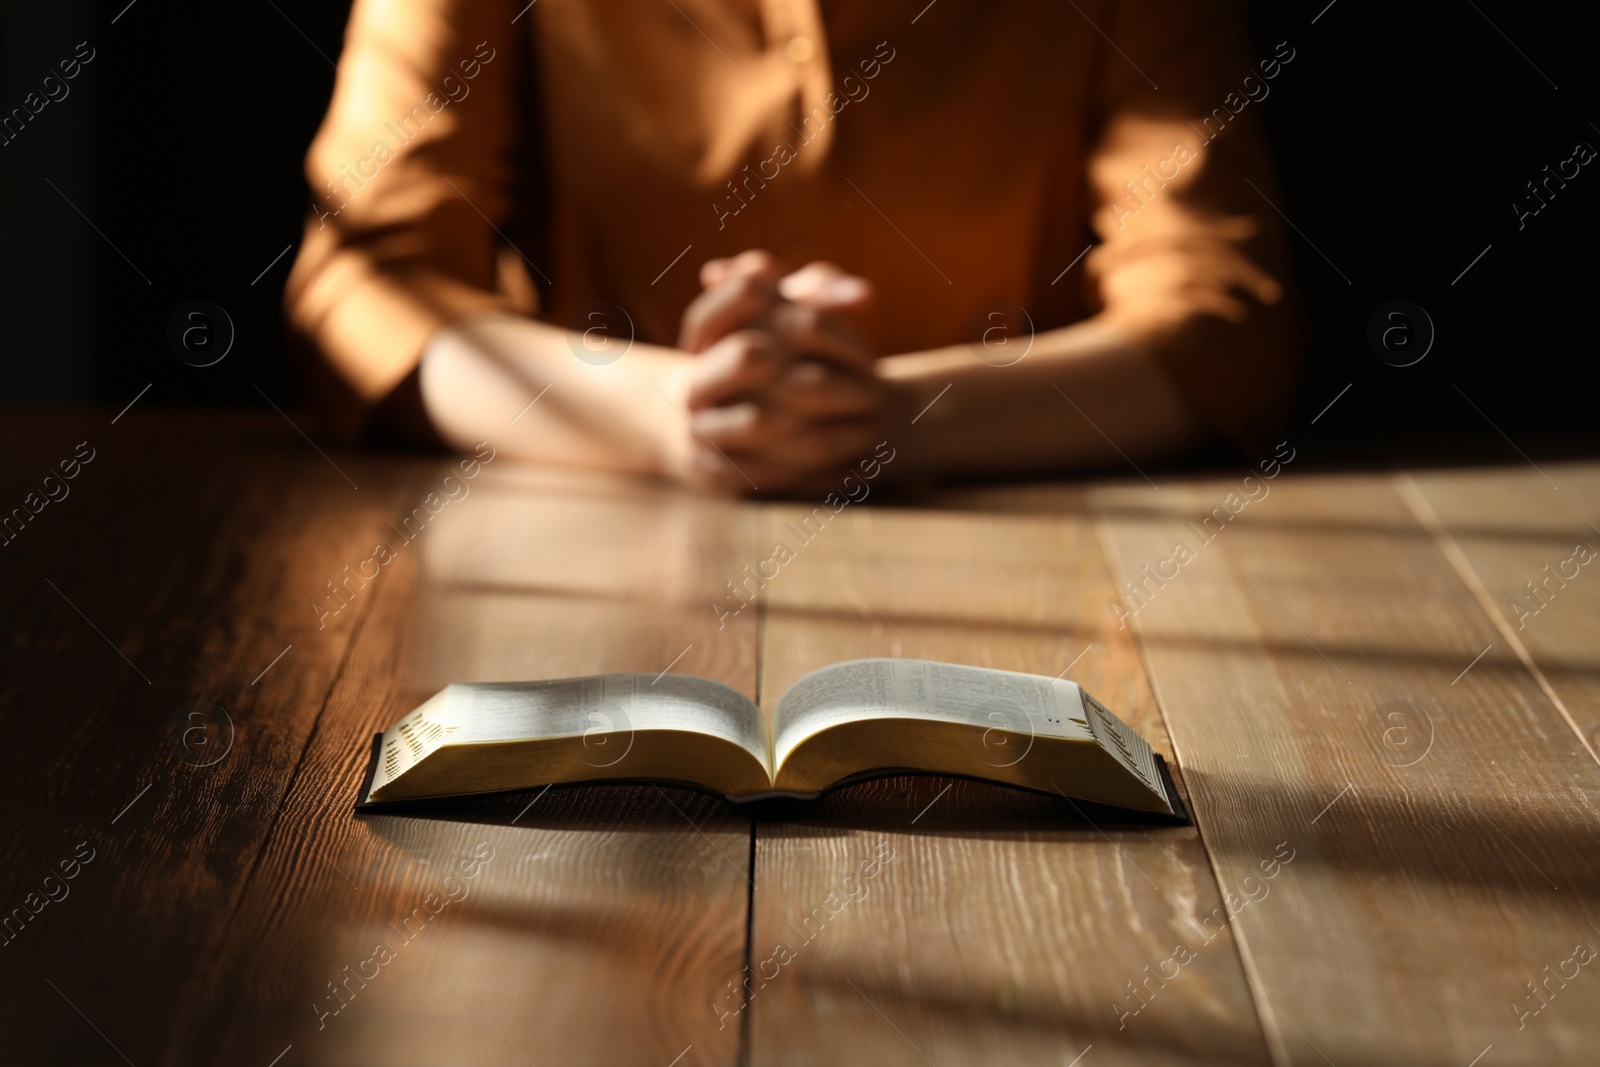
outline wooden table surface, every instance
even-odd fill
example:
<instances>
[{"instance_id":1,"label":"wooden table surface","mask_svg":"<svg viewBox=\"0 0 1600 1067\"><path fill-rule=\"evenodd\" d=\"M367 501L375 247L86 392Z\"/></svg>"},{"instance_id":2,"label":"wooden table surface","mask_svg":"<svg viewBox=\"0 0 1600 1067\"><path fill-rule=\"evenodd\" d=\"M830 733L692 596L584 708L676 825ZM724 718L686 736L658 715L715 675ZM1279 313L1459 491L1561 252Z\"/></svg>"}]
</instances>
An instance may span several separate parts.
<instances>
[{"instance_id":1,"label":"wooden table surface","mask_svg":"<svg viewBox=\"0 0 1600 1067\"><path fill-rule=\"evenodd\" d=\"M639 1064L1401 1064L1594 1063L1600 1030L1600 767L1600 530L1600 464L1506 462L1501 468L1336 475L1310 473L1311 437L1271 482L1246 473L970 490L845 507L768 582L757 604L721 621L711 605L807 508L696 497L653 485L487 462L473 479L448 481L454 461L320 451L277 416L133 412L112 423L108 412L8 418L0 508L44 506L7 528L1 554L5 832L0 848L0 1062L94 1064ZM1196 825L1173 828L971 782L901 777L841 790L788 821L755 821L713 797L671 788L605 785L462 803L431 817L352 814L372 735L445 683L672 669L721 680L769 706L805 670L862 656L912 656L1074 678L1127 719L1174 765ZM382 542L394 556L341 601L328 594ZM70 483L43 479L89 451Z\"/></svg>"}]
</instances>

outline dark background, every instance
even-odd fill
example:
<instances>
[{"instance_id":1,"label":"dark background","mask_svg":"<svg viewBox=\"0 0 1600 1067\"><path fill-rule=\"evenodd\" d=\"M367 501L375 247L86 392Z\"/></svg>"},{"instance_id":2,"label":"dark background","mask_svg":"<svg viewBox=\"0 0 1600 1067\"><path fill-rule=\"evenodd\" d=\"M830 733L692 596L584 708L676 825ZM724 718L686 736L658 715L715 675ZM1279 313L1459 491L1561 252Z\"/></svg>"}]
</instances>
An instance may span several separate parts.
<instances>
[{"instance_id":1,"label":"dark background","mask_svg":"<svg viewBox=\"0 0 1600 1067\"><path fill-rule=\"evenodd\" d=\"M1279 206L1293 223L1298 279L1310 312L1312 360L1295 421L1302 426L1351 386L1314 427L1319 459L1378 463L1459 459L1517 461L1516 448L1534 455L1592 451L1597 440L1593 233L1600 214L1600 161L1592 162L1520 230L1511 202L1582 141L1600 149L1592 22L1579 5L1532 5L1489 0L1399 4L1357 0L1286 3L1253 3L1252 28L1261 57L1286 40L1297 52L1255 109L1272 136L1286 188ZM7 372L0 380L0 399L11 403L96 401L119 408L152 382L146 403L263 403L255 384L282 404L294 400L278 309L293 251L268 267L299 235L307 203L300 162L330 96L348 2L248 0L225 6L170 0L15 5L0 15L0 111L8 112L85 39L98 53L71 84L70 97L47 107L16 141L0 149L0 231ZM202 370L179 363L165 343L166 322L176 307L198 297L226 307L238 334L224 361ZM1366 344L1367 322L1380 305L1400 298L1425 308L1438 334L1428 357L1410 367L1387 366Z\"/></svg>"}]
</instances>

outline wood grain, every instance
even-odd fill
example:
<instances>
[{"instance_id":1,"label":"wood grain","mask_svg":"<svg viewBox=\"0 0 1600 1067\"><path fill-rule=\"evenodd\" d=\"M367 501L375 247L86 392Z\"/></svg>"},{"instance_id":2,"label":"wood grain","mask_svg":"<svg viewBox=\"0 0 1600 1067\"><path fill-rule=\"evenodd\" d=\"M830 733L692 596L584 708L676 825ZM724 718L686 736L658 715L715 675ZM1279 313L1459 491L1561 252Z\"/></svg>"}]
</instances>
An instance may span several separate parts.
<instances>
[{"instance_id":1,"label":"wood grain","mask_svg":"<svg viewBox=\"0 0 1600 1067\"><path fill-rule=\"evenodd\" d=\"M1244 504L1239 480L1161 489L1102 487L1090 493L1121 578L1135 581L1186 542L1191 557L1148 591L1134 620L1211 859L1224 886L1235 886L1282 840L1296 851L1268 897L1241 910L1235 922L1276 1060L1294 1064L1398 1063L1429 1064L1580 1062L1593 1050L1600 982L1582 970L1545 1005L1528 986L1570 958L1577 943L1600 945L1594 926L1600 862L1593 849L1600 771L1523 664L1497 640L1495 625L1387 479L1367 476L1281 477L1260 500ZM1208 542L1193 527L1217 505L1237 511Z\"/></svg>"},{"instance_id":2,"label":"wood grain","mask_svg":"<svg viewBox=\"0 0 1600 1067\"><path fill-rule=\"evenodd\" d=\"M1593 465L1549 464L1540 469L1527 466L1420 474L1406 481L1416 487L1419 517L1438 533L1446 551L1473 582L1500 621L1503 643L1531 664L1593 752L1600 751L1600 472Z\"/></svg>"},{"instance_id":3,"label":"wood grain","mask_svg":"<svg viewBox=\"0 0 1600 1067\"><path fill-rule=\"evenodd\" d=\"M355 816L351 810L372 735L448 682L513 680L668 667L717 679L754 695L755 615L719 627L708 602L752 540L740 507L641 486L514 469L507 464L485 468L464 500L449 505L385 567L372 609L225 939L185 997L189 1005L165 1062L265 1062L292 1045L292 1063L372 1064L508 1063L728 1064L738 1057L738 1032L719 1028L706 1005L744 955L751 824L714 797L652 787L601 786L445 805L430 814ZM434 892L447 901L430 921L405 922ZM421 488L442 481L442 467L421 474Z\"/></svg>"},{"instance_id":4,"label":"wood grain","mask_svg":"<svg viewBox=\"0 0 1600 1067\"><path fill-rule=\"evenodd\" d=\"M1181 1063L1213 1054L1231 1063L1265 1063L1266 1048L1227 923L1202 942L1203 918L1223 906L1195 829L1159 826L1061 799L948 779L899 778L850 787L787 822L758 824L750 987L721 1004L749 1021L751 1062L764 1064L899 1063L1068 1063L1086 1052L1085 1063ZM1064 669L1166 751L1165 734L1129 634L1117 630L1105 604L1111 592L1104 560L1074 492L965 494L959 510L849 508L803 544L795 534L798 509L773 507L766 541L786 540L798 555L765 589L762 702L768 709L799 675L834 661L869 656L924 657L1055 676ZM1195 948L1186 965L1173 961L1179 945Z\"/></svg>"},{"instance_id":5,"label":"wood grain","mask_svg":"<svg viewBox=\"0 0 1600 1067\"><path fill-rule=\"evenodd\" d=\"M14 756L0 788L14 825L0 841L0 1041L8 1063L467 1063L1069 1063L1490 1064L1584 1062L1600 1033L1600 979L1573 964L1575 945L1600 946L1595 732L1600 726L1600 592L1586 563L1532 613L1525 585L1600 536L1600 467L1588 464L1415 474L1280 478L1209 539L1193 527L1239 483L1005 487L854 506L802 539L797 508L710 500L631 482L490 464L411 538L396 528L455 467L454 461L318 452L280 417L132 412L113 425L108 414L11 417L0 430L0 495L17 505L84 440L97 456L0 551L0 727ZM1177 762L1199 829L1159 827L1102 809L962 781L887 778L751 822L713 797L638 785L574 788L357 819L350 811L371 735L444 683L663 668L717 678L770 705L801 672L863 655L926 656L1051 675L1065 668ZM383 539L400 548L332 614L326 589ZM734 592L784 538L797 550L748 608ZM1118 627L1112 580L1141 582L1130 631ZM83 841L96 851L71 880L44 880ZM1169 578L1158 573L1180 540L1194 549Z\"/></svg>"},{"instance_id":6,"label":"wood grain","mask_svg":"<svg viewBox=\"0 0 1600 1067\"><path fill-rule=\"evenodd\" d=\"M11 829L0 838L0 900L7 916L52 892L57 896L0 947L0 1026L8 1062L154 1063L177 1015L176 993L222 933L364 609L360 604L320 629L309 604L314 590L378 530L393 482L382 459L339 456L340 474L276 416L154 416L135 410L114 424L105 416L12 418L5 423L5 499L18 501L82 441L95 451L58 502L46 506L0 553L5 641L0 647L0 722L11 758L0 788ZM59 877L81 843L93 858L66 881Z\"/></svg>"}]
</instances>

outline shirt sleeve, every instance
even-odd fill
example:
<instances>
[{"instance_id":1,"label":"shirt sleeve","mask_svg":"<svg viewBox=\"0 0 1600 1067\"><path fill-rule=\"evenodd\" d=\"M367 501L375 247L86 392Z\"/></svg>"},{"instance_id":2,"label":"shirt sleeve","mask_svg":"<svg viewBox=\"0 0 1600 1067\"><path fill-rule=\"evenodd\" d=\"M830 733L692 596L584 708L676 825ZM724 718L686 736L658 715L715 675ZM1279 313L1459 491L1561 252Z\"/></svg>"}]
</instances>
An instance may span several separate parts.
<instances>
[{"instance_id":1,"label":"shirt sleeve","mask_svg":"<svg viewBox=\"0 0 1600 1067\"><path fill-rule=\"evenodd\" d=\"M365 433L373 411L417 366L426 343L441 326L466 315L493 310L532 313L536 299L525 274L507 281L497 233L510 209L514 143L519 119L515 90L518 74L511 0L355 0L329 110L304 164L315 204L286 291L286 315L294 346L309 356L311 398L336 434L349 440Z\"/></svg>"},{"instance_id":2,"label":"shirt sleeve","mask_svg":"<svg viewBox=\"0 0 1600 1067\"><path fill-rule=\"evenodd\" d=\"M1087 166L1094 229L1101 242L1086 262L1104 320L1154 353L1198 418L1216 434L1253 456L1279 425L1291 401L1299 370L1298 315L1287 291L1287 255L1275 203L1281 204L1256 119L1282 79L1291 79L1293 50L1285 44L1262 57L1249 54L1237 5L1216 0L1117 2L1100 7L1099 25L1112 42L1103 52L1097 131Z\"/></svg>"}]
</instances>

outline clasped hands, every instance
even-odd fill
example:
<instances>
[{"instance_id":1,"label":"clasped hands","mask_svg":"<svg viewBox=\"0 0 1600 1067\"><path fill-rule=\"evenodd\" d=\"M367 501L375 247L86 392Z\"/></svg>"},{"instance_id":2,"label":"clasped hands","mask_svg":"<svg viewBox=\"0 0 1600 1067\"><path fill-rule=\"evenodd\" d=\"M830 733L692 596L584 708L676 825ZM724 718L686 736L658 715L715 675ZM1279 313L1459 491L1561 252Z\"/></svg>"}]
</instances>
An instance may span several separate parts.
<instances>
[{"instance_id":1,"label":"clasped hands","mask_svg":"<svg viewBox=\"0 0 1600 1067\"><path fill-rule=\"evenodd\" d=\"M678 391L690 423L673 464L676 475L697 485L733 492L807 492L828 489L884 439L895 397L893 386L875 373L876 357L849 320L871 301L871 284L831 265L817 262L790 273L769 253L754 251L705 263L700 278L705 291L689 305L682 320L679 348L696 356L686 366Z\"/></svg>"}]
</instances>

